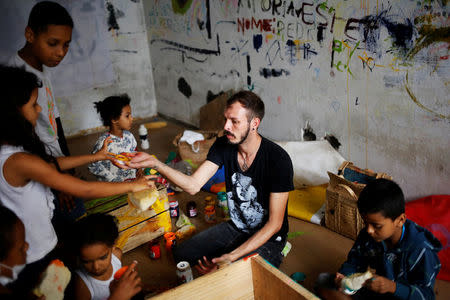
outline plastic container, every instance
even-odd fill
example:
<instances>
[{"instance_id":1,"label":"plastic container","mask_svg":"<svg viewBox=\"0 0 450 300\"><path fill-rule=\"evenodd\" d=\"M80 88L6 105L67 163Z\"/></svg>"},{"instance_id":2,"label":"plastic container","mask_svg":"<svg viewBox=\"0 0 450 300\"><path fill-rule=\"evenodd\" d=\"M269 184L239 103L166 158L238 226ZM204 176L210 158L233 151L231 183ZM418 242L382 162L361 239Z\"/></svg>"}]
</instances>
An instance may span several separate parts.
<instances>
[{"instance_id":1,"label":"plastic container","mask_svg":"<svg viewBox=\"0 0 450 300\"><path fill-rule=\"evenodd\" d=\"M186 209L188 217L196 217L197 215L197 210L196 203L195 201L191 201L187 203Z\"/></svg>"},{"instance_id":2,"label":"plastic container","mask_svg":"<svg viewBox=\"0 0 450 300\"><path fill-rule=\"evenodd\" d=\"M205 206L215 206L215 199L211 196L206 196L205 199Z\"/></svg>"},{"instance_id":3,"label":"plastic container","mask_svg":"<svg viewBox=\"0 0 450 300\"><path fill-rule=\"evenodd\" d=\"M169 206L170 216L174 218L177 218L179 215L179 208L178 201L174 199L170 199L172 200L169 200Z\"/></svg>"},{"instance_id":4,"label":"plastic container","mask_svg":"<svg viewBox=\"0 0 450 300\"><path fill-rule=\"evenodd\" d=\"M216 218L215 207L214 205L207 205L204 210L205 217L205 221L208 223L212 223L216 222Z\"/></svg>"},{"instance_id":5,"label":"plastic container","mask_svg":"<svg viewBox=\"0 0 450 300\"><path fill-rule=\"evenodd\" d=\"M218 202L220 207L222 208L224 213L224 217L227 218L229 217L229 211L228 207L227 194L224 192L219 192L217 195Z\"/></svg>"},{"instance_id":6,"label":"plastic container","mask_svg":"<svg viewBox=\"0 0 450 300\"><path fill-rule=\"evenodd\" d=\"M161 253L160 246L158 241L152 241L149 243L150 257L150 258L155 259L159 259L161 255Z\"/></svg>"},{"instance_id":7,"label":"plastic container","mask_svg":"<svg viewBox=\"0 0 450 300\"><path fill-rule=\"evenodd\" d=\"M145 128L144 124L141 124L138 130L140 139L141 141L141 148L145 150L148 149L149 149L148 132L146 126Z\"/></svg>"},{"instance_id":8,"label":"plastic container","mask_svg":"<svg viewBox=\"0 0 450 300\"><path fill-rule=\"evenodd\" d=\"M164 238L166 243L165 244L166 249L167 251L171 251L176 245L176 236L174 232L168 232L164 234Z\"/></svg>"}]
</instances>

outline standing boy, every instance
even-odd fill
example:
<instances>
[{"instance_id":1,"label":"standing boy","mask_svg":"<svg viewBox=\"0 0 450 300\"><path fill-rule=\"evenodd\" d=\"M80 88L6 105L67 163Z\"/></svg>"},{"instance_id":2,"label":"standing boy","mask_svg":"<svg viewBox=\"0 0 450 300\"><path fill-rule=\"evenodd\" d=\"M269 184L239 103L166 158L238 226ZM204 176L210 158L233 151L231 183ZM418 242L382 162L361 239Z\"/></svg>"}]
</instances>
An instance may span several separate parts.
<instances>
[{"instance_id":1,"label":"standing boy","mask_svg":"<svg viewBox=\"0 0 450 300\"><path fill-rule=\"evenodd\" d=\"M319 275L319 295L325 299L436 299L433 290L436 276L441 268L437 253L442 247L440 243L429 231L406 219L405 212L404 197L401 189L395 182L385 179L377 179L367 184L361 193L358 200L358 209L367 227L361 231L348 255L347 261L342 265L338 273L329 282L330 277L325 274ZM365 272L368 267L376 270L374 277L366 281L362 289L352 296L348 296L339 291L335 287L339 287L343 278L351 274Z\"/></svg>"},{"instance_id":2,"label":"standing boy","mask_svg":"<svg viewBox=\"0 0 450 300\"><path fill-rule=\"evenodd\" d=\"M17 52L10 60L10 65L18 67L24 66L26 71L34 73L42 82L42 86L39 90L38 98L37 102L42 108L35 130L42 142L46 145L48 153L55 157L69 155L68 149L58 111L49 74L48 67L55 67L62 61L68 50L72 35L73 21L71 17L64 7L57 3L46 1L35 4L30 13L28 22L25 32L26 43L24 47Z\"/></svg>"}]
</instances>

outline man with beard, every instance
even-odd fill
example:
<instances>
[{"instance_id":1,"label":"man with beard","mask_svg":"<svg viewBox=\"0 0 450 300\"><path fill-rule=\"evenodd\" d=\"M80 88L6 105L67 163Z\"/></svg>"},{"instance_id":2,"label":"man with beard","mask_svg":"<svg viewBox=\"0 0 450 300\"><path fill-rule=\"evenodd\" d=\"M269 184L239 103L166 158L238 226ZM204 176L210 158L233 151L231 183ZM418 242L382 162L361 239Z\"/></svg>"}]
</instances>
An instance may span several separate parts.
<instances>
[{"instance_id":1,"label":"man with beard","mask_svg":"<svg viewBox=\"0 0 450 300\"><path fill-rule=\"evenodd\" d=\"M127 166L133 168L150 167L156 169L163 175L192 195L196 194L223 164L224 165L227 194L231 220L217 225L197 234L177 247L174 254L176 261L186 260L193 265L198 264L197 269L203 273L211 271L218 263L231 262L256 252L277 268L282 262L282 251L285 245L288 230L287 209L288 194L293 188L293 169L290 157L282 148L259 134L258 129L264 114L264 104L256 94L248 91L241 91L232 96L227 102L225 113L224 136L217 139L209 151L207 158L193 175L189 176L171 168L147 153L138 153Z\"/></svg>"}]
</instances>

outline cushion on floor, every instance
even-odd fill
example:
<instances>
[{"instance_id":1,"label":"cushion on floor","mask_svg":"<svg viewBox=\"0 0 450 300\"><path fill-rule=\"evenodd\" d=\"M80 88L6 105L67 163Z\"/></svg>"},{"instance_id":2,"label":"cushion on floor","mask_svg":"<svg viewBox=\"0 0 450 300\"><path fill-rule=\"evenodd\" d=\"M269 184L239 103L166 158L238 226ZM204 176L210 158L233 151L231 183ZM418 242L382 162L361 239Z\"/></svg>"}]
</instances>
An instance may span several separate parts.
<instances>
[{"instance_id":1,"label":"cushion on floor","mask_svg":"<svg viewBox=\"0 0 450 300\"><path fill-rule=\"evenodd\" d=\"M405 203L405 210L407 218L415 222L419 225L429 230L441 242L443 249L438 254L442 266L437 278L443 280L450 281L450 195L433 195Z\"/></svg>"},{"instance_id":2,"label":"cushion on floor","mask_svg":"<svg viewBox=\"0 0 450 300\"><path fill-rule=\"evenodd\" d=\"M326 190L327 184L323 185L315 186L294 190L289 193L288 210L288 215L294 217L310 222L317 224L321 224L320 223L324 215L325 210Z\"/></svg>"}]
</instances>

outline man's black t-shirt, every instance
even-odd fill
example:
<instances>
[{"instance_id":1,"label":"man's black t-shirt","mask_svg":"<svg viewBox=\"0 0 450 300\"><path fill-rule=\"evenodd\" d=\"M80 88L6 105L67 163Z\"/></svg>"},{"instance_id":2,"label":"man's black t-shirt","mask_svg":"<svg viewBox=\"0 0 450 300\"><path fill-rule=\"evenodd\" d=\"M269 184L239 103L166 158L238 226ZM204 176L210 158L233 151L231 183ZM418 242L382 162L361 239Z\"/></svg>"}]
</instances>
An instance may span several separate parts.
<instances>
[{"instance_id":1,"label":"man's black t-shirt","mask_svg":"<svg viewBox=\"0 0 450 300\"><path fill-rule=\"evenodd\" d=\"M269 207L270 193L288 192L294 189L293 184L293 168L291 160L287 152L278 145L263 137L261 143L254 160L249 169L244 172L240 167L238 163L238 146L229 144L226 135L217 139L209 151L207 159L220 167L224 164L226 186L230 216L232 221L237 228L245 232L252 234L262 228L268 220L269 216ZM282 228L271 239L275 239L279 236L284 239L288 231L287 208L286 208Z\"/></svg>"}]
</instances>

